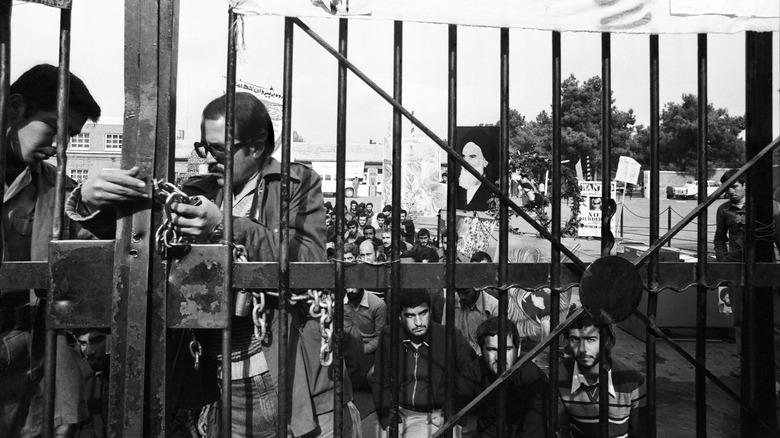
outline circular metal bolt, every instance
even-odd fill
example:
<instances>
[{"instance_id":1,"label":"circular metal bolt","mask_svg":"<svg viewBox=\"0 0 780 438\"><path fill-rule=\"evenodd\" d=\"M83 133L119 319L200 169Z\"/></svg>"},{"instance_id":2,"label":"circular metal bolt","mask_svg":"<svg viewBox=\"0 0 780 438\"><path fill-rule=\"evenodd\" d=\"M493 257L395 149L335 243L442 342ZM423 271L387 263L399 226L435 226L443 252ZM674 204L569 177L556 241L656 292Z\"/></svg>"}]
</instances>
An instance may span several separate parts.
<instances>
[{"instance_id":1,"label":"circular metal bolt","mask_svg":"<svg viewBox=\"0 0 780 438\"><path fill-rule=\"evenodd\" d=\"M617 256L607 256L596 260L589 265L582 277L580 284L580 298L583 305L590 313L598 313L601 309L606 312L617 322L625 320L637 307L641 300L643 289L642 280L638 268L628 260Z\"/></svg>"}]
</instances>

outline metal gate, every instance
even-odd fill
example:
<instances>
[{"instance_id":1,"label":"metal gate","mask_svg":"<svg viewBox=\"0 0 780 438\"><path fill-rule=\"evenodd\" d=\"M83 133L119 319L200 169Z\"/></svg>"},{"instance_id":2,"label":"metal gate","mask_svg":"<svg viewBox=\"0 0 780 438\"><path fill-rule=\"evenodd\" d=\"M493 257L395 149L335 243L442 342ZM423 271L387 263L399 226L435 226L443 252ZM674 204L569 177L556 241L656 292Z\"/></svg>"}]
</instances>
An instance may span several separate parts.
<instances>
[{"instance_id":1,"label":"metal gate","mask_svg":"<svg viewBox=\"0 0 780 438\"><path fill-rule=\"evenodd\" d=\"M460 413L454 411L453 397L447 397L445 433L471 407L494 390L503 401L507 396L499 383L545 348L556 358L559 336L581 312L560 323L558 294L580 284L587 265L561 243L561 32L552 30L552 114L553 124L552 175L552 232L538 224L507 195L509 188L509 28L500 28L501 81L500 170L498 186L481 175L455 151L458 25L449 23L448 140L444 141L402 105L403 21L395 21L393 94L384 91L347 58L348 17L339 18L339 47L332 47L300 18L285 17L282 157L282 182L289 185L294 34L310 37L338 60L337 188L345 183L347 71L357 76L393 107L393 175L401 174L401 120L406 118L448 153L448 175L456 175L457 165L469 171L499 197L499 256L497 264L455 264L455 245L448 245L447 263L412 265L397 264L348 266L343 263L344 216L337 216L336 261L324 263L291 263L286 246L289 204L283 191L280 259L278 263L234 262L230 254L232 219L229 204L224 210L225 245L196 245L182 261L164 259L153 251L154 231L163 219L150 200L119 211L115 241L62 241L62 217L55 221L49 262L4 262L0 270L0 288L48 289L44 415L46 436L51 436L53 425L55 336L58 330L76 327L111 327L110 432L112 436L164 436L171 417L171 328L205 328L223 331L223 388L230 388L230 331L234 294L224 292L240 288L274 288L280 290L280 351L286 342L287 303L293 288L333 288L336 303L343 302L345 286L387 288L394 292L409 287L446 287L447 321L454 321L455 287L495 287L499 292L499 315L508 314L507 289L515 284L530 289L546 286L552 289L551 334ZM699 184L699 205L662 237L659 232L659 188L651 185L649 250L631 268L644 275L647 311L633 311L646 325L649 436L656 436L656 342L660 337L696 367L696 435L707 436L706 378L742 403L742 436L776 435L774 380L773 361L772 287L780 283L780 270L773 261L772 248L756 238L756 223L771 223L771 188L760 181L771 174L771 153L779 139L772 140L772 33L746 32L747 164L709 198L704 184ZM140 166L151 178L172 178L179 2L175 0L125 1L125 119L122 167ZM705 367L706 292L725 281L745 287L743 376L741 394L735 394ZM707 263L706 209L741 175L748 175L745 263ZM655 326L658 293L668 290L692 293L697 293L697 357L692 356ZM551 263L508 263L508 209L514 210L551 243ZM63 211L66 154L67 100L71 24L69 6L62 9L58 138L58 212ZM659 181L659 35L647 35L650 50L651 176ZM698 218L698 260L697 264L659 263L658 250L690 221ZM216 305L191 311L192 289L167 282L170 270L186 276L194 259L208 260L220 268L209 280L203 300ZM707 34L698 34L699 115L699 182L707 179ZM0 3L0 108L5 115L9 96L11 0ZM229 38L227 69L226 168L230 169L234 135L234 102L236 79L236 38ZM602 125L610 125L611 55L610 32L602 32ZM401 178L392 179L393 261L399 260L401 193ZM335 306L335 381L342 382L343 308ZM454 394L454 324L447 324L447 394ZM280 353L279 418L290 419L284 398L292 382ZM394 348L399 348L398 293L391 293L389 305ZM612 129L604 129L601 144L605 180L610 174ZM610 216L604 213L601 240L602 257L609 256L614 240L609 230ZM447 192L447 224L455 223L456 181L450 177ZM334 403L335 435L341 436L343 393L337 384ZM602 385L601 436L607 432L606 385ZM230 393L223 391L223 424L230 424ZM549 412L557 412L557 389L551 384ZM506 336L500 336L499 364L504 364ZM604 183L601 205L610 205L609 184ZM232 8L226 24L232 31L239 17ZM337 193L336 211L344 211L344 192ZM498 402L499 425L506 418L505 403ZM550 361L550 376L557 376L558 362ZM448 242L456 242L455 227L449 226ZM549 430L556 430L557 417L550 415ZM280 421L279 435L285 435L285 421ZM2 116L0 130L6 130L7 119ZM5 150L5 137L0 135L0 150ZM228 182L226 198L233 192ZM572 263L560 262L565 255Z\"/></svg>"}]
</instances>

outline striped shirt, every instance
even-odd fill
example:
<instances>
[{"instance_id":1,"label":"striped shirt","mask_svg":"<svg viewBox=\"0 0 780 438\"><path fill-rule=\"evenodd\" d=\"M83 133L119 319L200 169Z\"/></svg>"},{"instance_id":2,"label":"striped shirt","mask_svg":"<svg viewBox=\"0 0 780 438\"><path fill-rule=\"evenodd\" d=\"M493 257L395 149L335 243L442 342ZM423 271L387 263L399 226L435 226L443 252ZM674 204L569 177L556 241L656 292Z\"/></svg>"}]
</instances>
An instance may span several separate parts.
<instances>
[{"instance_id":1,"label":"striped shirt","mask_svg":"<svg viewBox=\"0 0 780 438\"><path fill-rule=\"evenodd\" d=\"M599 382L589 385L572 357L560 363L558 385L562 406L559 410L559 437L600 437L599 418ZM609 405L609 437L644 437L646 428L646 389L644 375L618 360L613 359L612 369L608 371Z\"/></svg>"}]
</instances>

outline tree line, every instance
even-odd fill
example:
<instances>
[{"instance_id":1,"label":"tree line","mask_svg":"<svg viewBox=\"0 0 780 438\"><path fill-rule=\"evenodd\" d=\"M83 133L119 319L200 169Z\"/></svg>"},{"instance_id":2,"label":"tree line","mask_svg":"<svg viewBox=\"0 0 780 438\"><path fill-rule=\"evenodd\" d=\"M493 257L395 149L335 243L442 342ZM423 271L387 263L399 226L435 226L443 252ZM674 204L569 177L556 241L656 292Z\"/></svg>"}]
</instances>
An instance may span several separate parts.
<instances>
[{"instance_id":1,"label":"tree line","mask_svg":"<svg viewBox=\"0 0 780 438\"><path fill-rule=\"evenodd\" d=\"M600 174L602 160L601 147L601 78L596 76L581 82L572 74L561 83L561 143L563 160L569 160L570 165L589 157L591 170ZM698 158L697 134L698 108L697 95L683 94L680 102L669 102L664 105L660 117L659 148L659 162L661 170L695 171ZM552 151L552 114L543 109L532 121L512 108L509 118L511 170L528 170L539 177L543 176ZM725 108L716 108L711 102L708 106L708 122L707 143L709 167L733 167L741 165L745 160L744 141L738 136L745 128L744 116L731 116ZM650 132L649 127L636 123L636 118L632 109L625 111L618 108L613 97L611 103L612 152L613 158L611 165L612 175L616 170L619 155L627 155L637 160L645 169L649 169Z\"/></svg>"}]
</instances>

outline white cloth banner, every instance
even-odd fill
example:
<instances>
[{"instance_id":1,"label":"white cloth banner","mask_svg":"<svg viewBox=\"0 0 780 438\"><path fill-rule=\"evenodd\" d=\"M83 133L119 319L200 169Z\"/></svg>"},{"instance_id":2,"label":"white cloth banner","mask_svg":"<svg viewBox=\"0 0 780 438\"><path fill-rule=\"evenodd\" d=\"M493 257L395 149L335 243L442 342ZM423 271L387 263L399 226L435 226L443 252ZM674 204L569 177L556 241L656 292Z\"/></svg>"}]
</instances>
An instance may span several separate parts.
<instances>
[{"instance_id":1,"label":"white cloth banner","mask_svg":"<svg viewBox=\"0 0 780 438\"><path fill-rule=\"evenodd\" d=\"M650 34L711 33L734 33L744 31L780 31L780 1L775 0L521 0L262 0L228 0L237 15L274 15L296 17L330 17L405 21L491 27L502 27L546 30L604 32Z\"/></svg>"}]
</instances>

